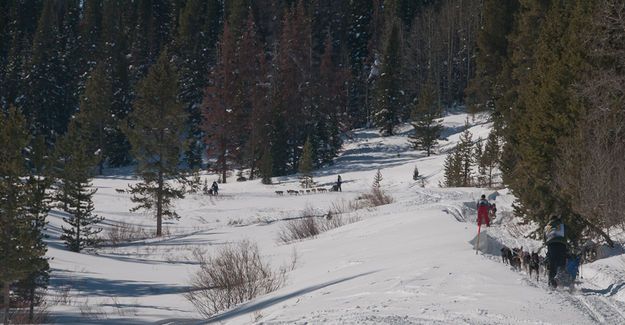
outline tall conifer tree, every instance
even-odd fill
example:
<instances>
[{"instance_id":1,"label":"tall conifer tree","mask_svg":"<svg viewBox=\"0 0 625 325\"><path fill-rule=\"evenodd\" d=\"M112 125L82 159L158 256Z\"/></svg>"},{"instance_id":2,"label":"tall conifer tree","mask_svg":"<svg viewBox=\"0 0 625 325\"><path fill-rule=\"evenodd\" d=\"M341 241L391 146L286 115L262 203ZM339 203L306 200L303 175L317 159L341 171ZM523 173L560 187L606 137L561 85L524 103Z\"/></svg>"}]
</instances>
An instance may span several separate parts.
<instances>
[{"instance_id":1,"label":"tall conifer tree","mask_svg":"<svg viewBox=\"0 0 625 325\"><path fill-rule=\"evenodd\" d=\"M10 286L16 281L26 279L33 271L42 269L42 264L32 262L41 259L47 251L45 244L41 242L41 237L33 236L33 232L41 233L41 229L35 229L39 224L27 207L33 203L26 184L21 178L27 176L26 163L24 155L30 140L24 117L16 108L10 107L8 114L0 113L0 147L4 149L0 154L0 172L3 176L0 180L0 223L3 227L0 231L0 281L3 285L4 317L4 323L9 324ZM42 263L48 263L42 259Z\"/></svg>"},{"instance_id":2,"label":"tall conifer tree","mask_svg":"<svg viewBox=\"0 0 625 325\"><path fill-rule=\"evenodd\" d=\"M517 97L514 102L514 109L510 111L509 122L506 132L507 140L504 149L504 181L509 184L512 191L519 199L519 210L532 219L542 224L547 223L550 216L555 212L565 215L565 223L574 225L579 223L567 219L568 203L558 195L552 186L556 172L553 167L554 159L561 153L560 143L572 136L581 115L583 106L576 104L573 87L580 77L587 75L590 66L581 36L587 27L589 14L593 7L590 1L578 1L553 0L546 2L531 1L522 3L524 13L518 17L517 29L512 38L515 51L513 58ZM570 236L574 237L582 230L571 228ZM531 58L526 57L526 53L531 53Z\"/></svg>"},{"instance_id":3,"label":"tall conifer tree","mask_svg":"<svg viewBox=\"0 0 625 325\"><path fill-rule=\"evenodd\" d=\"M98 156L97 167L98 165L98 173L102 175L105 159L110 156L109 151L111 148L106 145L106 140L116 125L111 109L111 105L113 96L110 83L106 76L105 62L100 62L87 80L85 92L81 97L79 112L77 118L85 132L87 139L87 149Z\"/></svg>"},{"instance_id":4,"label":"tall conifer tree","mask_svg":"<svg viewBox=\"0 0 625 325\"><path fill-rule=\"evenodd\" d=\"M240 89L240 95L239 99L243 112L240 120L241 124L240 138L245 147L241 157L241 166L250 168L250 179L254 178L259 167L259 163L265 143L269 141L266 137L268 121L270 117L269 94L269 81L267 75L267 65L262 43L253 13L249 10L247 22L241 36L237 63L240 72L237 85Z\"/></svg>"},{"instance_id":5,"label":"tall conifer tree","mask_svg":"<svg viewBox=\"0 0 625 325\"><path fill-rule=\"evenodd\" d=\"M376 82L375 87L374 119L375 125L381 128L380 133L386 136L394 134L394 128L399 124L401 96L401 83L400 79L401 69L401 55L400 51L401 47L400 33L399 28L397 23L393 23L388 39L384 53L383 58L381 74Z\"/></svg>"},{"instance_id":6,"label":"tall conifer tree","mask_svg":"<svg viewBox=\"0 0 625 325\"><path fill-rule=\"evenodd\" d=\"M428 82L421 88L421 95L411 114L412 124L414 128L414 134L409 135L409 140L415 150L425 150L428 157L430 156L432 149L438 142L442 133L443 127L437 120L441 114L437 101L432 79L428 77Z\"/></svg>"},{"instance_id":7,"label":"tall conifer tree","mask_svg":"<svg viewBox=\"0 0 625 325\"><path fill-rule=\"evenodd\" d=\"M108 0L103 2L102 11L102 30L100 38L103 59L106 63L107 78L110 84L112 95L110 107L114 126L109 132L106 143L108 159L108 164L112 167L118 167L126 165L130 163L130 143L122 131L121 128L123 121L132 110L132 89L129 74L129 62L126 56L128 49L128 39L124 27L123 4L127 3L126 1L116 0Z\"/></svg>"},{"instance_id":8,"label":"tall conifer tree","mask_svg":"<svg viewBox=\"0 0 625 325\"><path fill-rule=\"evenodd\" d=\"M472 136L472 134L469 129L469 124L467 119L462 135L461 133L460 137L460 141L457 146L456 151L460 158L461 162L461 166L462 186L467 187L472 185L472 181L473 175L472 169L476 160L477 160L474 154Z\"/></svg>"},{"instance_id":9,"label":"tall conifer tree","mask_svg":"<svg viewBox=\"0 0 625 325\"><path fill-rule=\"evenodd\" d=\"M369 50L368 46L372 34L371 27L371 23L373 11L373 0L355 0L350 3L349 9L348 26L347 50L349 54L349 62L353 80L350 84L349 114L355 126L359 126L367 120L366 113L368 98L367 99L368 85L367 78L370 71L366 61L369 56Z\"/></svg>"},{"instance_id":10,"label":"tall conifer tree","mask_svg":"<svg viewBox=\"0 0 625 325\"><path fill-rule=\"evenodd\" d=\"M226 182L227 174L234 162L236 162L241 148L236 127L241 108L237 101L237 94L239 90L237 83L238 74L237 70L237 43L227 23L219 42L220 54L217 65L210 75L210 83L206 90L203 106L203 112L205 119L203 126L206 135L207 155L216 160L212 169L221 175L221 181Z\"/></svg>"},{"instance_id":11,"label":"tall conifer tree","mask_svg":"<svg viewBox=\"0 0 625 325\"><path fill-rule=\"evenodd\" d=\"M32 54L28 63L25 81L24 98L20 103L21 107L29 122L29 128L37 134L43 134L52 139L57 135L64 133L66 124L74 108L67 101L69 96L67 86L68 72L64 64L66 63L59 33L59 26L55 12L53 0L46 0L39 21L32 47Z\"/></svg>"},{"instance_id":12,"label":"tall conifer tree","mask_svg":"<svg viewBox=\"0 0 625 325\"><path fill-rule=\"evenodd\" d=\"M136 170L141 182L130 186L130 191L133 195L131 200L138 204L132 211L143 209L154 211L157 222L156 236L162 236L162 218L178 218L176 212L170 209L172 199L184 198L184 189L174 185L168 180L181 180L185 178L180 161L181 155L188 145L183 136L185 119L184 104L179 101L177 97L179 91L177 86L178 76L171 62L166 47L161 53L157 62L149 71L146 77L137 84L134 105L135 109L128 118L128 124L124 124L123 129L132 146L132 152L138 162Z\"/></svg>"},{"instance_id":13,"label":"tall conifer tree","mask_svg":"<svg viewBox=\"0 0 625 325\"><path fill-rule=\"evenodd\" d=\"M82 130L76 121L72 120L69 125L68 131L59 142L57 147L60 152L60 160L59 182L63 184L60 188L62 193L58 196L62 203L63 209L68 215L63 218L67 226L62 226L63 233L60 238L71 251L80 252L83 248L96 245L98 240L94 236L103 229L93 227L104 219L93 214L94 206L92 198L98 189L90 189L93 170L99 158L88 147L88 143L84 136L86 130Z\"/></svg>"},{"instance_id":14,"label":"tall conifer tree","mask_svg":"<svg viewBox=\"0 0 625 325\"><path fill-rule=\"evenodd\" d=\"M493 114L498 127L503 121L502 116L505 107L498 107L498 101L506 91L505 87L510 85L504 75L509 67L507 61L510 54L508 38L514 25L514 18L519 6L519 0L484 0L482 8L482 25L478 33L476 56L476 74L466 91L470 103L480 106L485 105Z\"/></svg>"},{"instance_id":15,"label":"tall conifer tree","mask_svg":"<svg viewBox=\"0 0 625 325\"><path fill-rule=\"evenodd\" d=\"M303 187L308 188L312 187L313 181L312 175L311 173L313 169L313 151L311 142L309 137L308 137L304 146L302 150L302 154L299 159L298 168L301 175L301 183Z\"/></svg>"},{"instance_id":16,"label":"tall conifer tree","mask_svg":"<svg viewBox=\"0 0 625 325\"><path fill-rule=\"evenodd\" d=\"M173 43L173 50L176 54L176 61L179 69L180 79L180 99L187 104L188 119L186 123L188 136L190 140L190 147L185 153L185 161L190 169L199 168L202 163L203 145L201 125L201 105L203 93L207 86L206 73L206 66L213 63L219 25L221 9L221 5L213 0L209 1L191 0L186 3L180 15L176 38Z\"/></svg>"},{"instance_id":17,"label":"tall conifer tree","mask_svg":"<svg viewBox=\"0 0 625 325\"><path fill-rule=\"evenodd\" d=\"M43 239L48 237L44 232L47 223L46 219L51 207L51 203L52 199L49 191L54 181L52 169L53 167L53 155L51 150L46 146L44 135L40 135L32 139L28 156L30 165L28 182L29 200L29 212L32 219L32 223L31 236L36 246L34 248L38 251L46 251L46 244ZM29 321L32 322L34 317L34 307L40 301L37 290L39 288L46 288L49 281L49 263L47 257L34 255L29 257L29 265L32 266L26 277L18 282L15 287L15 293L29 305Z\"/></svg>"},{"instance_id":18,"label":"tall conifer tree","mask_svg":"<svg viewBox=\"0 0 625 325\"><path fill-rule=\"evenodd\" d=\"M306 131L310 127L312 110L311 106L312 86L310 82L312 75L311 37L310 22L302 1L300 1L286 16L280 40L280 46L278 56L278 84L276 110L275 117L281 120L286 136L286 145L283 149L284 155L274 156L274 170L280 173L276 175L282 175L286 172L294 172L301 152L301 147L304 143L307 135ZM273 145L272 149L277 150L277 146Z\"/></svg>"},{"instance_id":19,"label":"tall conifer tree","mask_svg":"<svg viewBox=\"0 0 625 325\"><path fill-rule=\"evenodd\" d=\"M344 112L347 105L347 84L350 79L350 74L348 69L343 67L335 62L332 54L334 48L332 44L331 32L328 32L325 44L326 46L322 56L317 79L314 88L314 94L312 118L313 124L310 131L313 147L315 167L318 167L324 164L332 164L333 160L336 156L342 144L340 136L341 130L341 125L344 119L341 115Z\"/></svg>"}]
</instances>

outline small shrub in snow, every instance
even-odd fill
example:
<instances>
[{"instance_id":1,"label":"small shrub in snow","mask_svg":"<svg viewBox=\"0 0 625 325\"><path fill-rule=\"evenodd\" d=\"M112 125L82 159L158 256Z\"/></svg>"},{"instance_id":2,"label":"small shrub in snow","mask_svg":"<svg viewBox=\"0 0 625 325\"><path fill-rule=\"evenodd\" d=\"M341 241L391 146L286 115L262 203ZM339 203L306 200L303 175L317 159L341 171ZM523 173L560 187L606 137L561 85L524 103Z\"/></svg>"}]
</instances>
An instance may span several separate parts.
<instances>
[{"instance_id":1,"label":"small shrub in snow","mask_svg":"<svg viewBox=\"0 0 625 325\"><path fill-rule=\"evenodd\" d=\"M358 197L354 203L354 207L374 207L391 203L395 200L391 196L386 194L381 188L382 175L379 168L374 177L374 181L372 185L371 192L363 194Z\"/></svg>"},{"instance_id":2,"label":"small shrub in snow","mask_svg":"<svg viewBox=\"0 0 625 325\"><path fill-rule=\"evenodd\" d=\"M26 302L22 302L17 305L10 316L10 324L46 324L51 323L49 316L48 305L44 302L38 305L33 311L31 316L30 311L29 304Z\"/></svg>"},{"instance_id":3,"label":"small shrub in snow","mask_svg":"<svg viewBox=\"0 0 625 325\"><path fill-rule=\"evenodd\" d=\"M105 232L105 237L109 244L114 246L133 241L138 240L146 239L152 237L144 228L130 224L126 223L119 223L114 225Z\"/></svg>"},{"instance_id":4,"label":"small shrub in snow","mask_svg":"<svg viewBox=\"0 0 625 325\"><path fill-rule=\"evenodd\" d=\"M317 236L319 234L344 225L358 221L358 217L347 218L339 214L334 214L331 209L324 218L309 215L301 217L301 218L288 221L282 228L279 234L279 241L285 243Z\"/></svg>"},{"instance_id":5,"label":"small shrub in snow","mask_svg":"<svg viewBox=\"0 0 625 325\"><path fill-rule=\"evenodd\" d=\"M286 274L286 268L281 268L277 271L272 269L270 265L261 258L257 245L247 241L243 241L236 244L225 246L213 256L206 256L198 253L196 257L200 264L200 270L192 276L190 284L192 288L185 296L196 308L200 314L208 318L221 311L226 310L260 295L266 294L279 288L284 281Z\"/></svg>"},{"instance_id":6,"label":"small shrub in snow","mask_svg":"<svg viewBox=\"0 0 625 325\"><path fill-rule=\"evenodd\" d=\"M279 240L285 243L289 243L289 242L317 236L320 232L316 219L316 217L310 216L306 216L298 219L290 220L283 226L279 234Z\"/></svg>"},{"instance_id":7,"label":"small shrub in snow","mask_svg":"<svg viewBox=\"0 0 625 325\"><path fill-rule=\"evenodd\" d=\"M365 203L366 207L374 207L382 205L390 204L390 203L394 202L394 198L391 196L386 194L381 188L377 187L373 187L371 192L360 195L358 199Z\"/></svg>"},{"instance_id":8,"label":"small shrub in snow","mask_svg":"<svg viewBox=\"0 0 625 325\"><path fill-rule=\"evenodd\" d=\"M241 218L237 218L235 219L229 219L228 223L226 223L230 226L242 225L243 224L243 220Z\"/></svg>"},{"instance_id":9,"label":"small shrub in snow","mask_svg":"<svg viewBox=\"0 0 625 325\"><path fill-rule=\"evenodd\" d=\"M334 214L329 212L327 216L323 219L319 221L319 225L318 226L321 232L329 231L330 230L336 228L352 223L356 222L360 220L360 218L356 216L348 217L342 215Z\"/></svg>"}]
</instances>

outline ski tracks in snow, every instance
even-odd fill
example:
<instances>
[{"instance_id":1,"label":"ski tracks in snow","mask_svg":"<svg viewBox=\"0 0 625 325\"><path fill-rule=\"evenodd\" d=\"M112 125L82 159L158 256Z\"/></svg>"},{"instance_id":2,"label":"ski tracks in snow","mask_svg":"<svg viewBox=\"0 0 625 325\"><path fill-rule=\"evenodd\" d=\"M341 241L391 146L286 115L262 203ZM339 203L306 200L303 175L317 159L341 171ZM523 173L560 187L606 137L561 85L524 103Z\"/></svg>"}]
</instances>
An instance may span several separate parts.
<instances>
[{"instance_id":1,"label":"ski tracks in snow","mask_svg":"<svg viewBox=\"0 0 625 325\"><path fill-rule=\"evenodd\" d=\"M525 274L526 278L523 280L527 285L537 287L547 291L551 290L554 300L558 300L562 302L571 304L588 316L593 323L614 325L625 324L625 303L612 298L597 290L589 289L585 286L592 285L592 283L577 280L575 288L571 293L567 287L560 287L555 290L550 289L544 277L541 282L537 282Z\"/></svg>"},{"instance_id":2,"label":"ski tracks in snow","mask_svg":"<svg viewBox=\"0 0 625 325\"><path fill-rule=\"evenodd\" d=\"M582 292L578 294L569 294L564 292L560 292L563 298L579 308L583 310L586 310L588 315L599 324L625 324L625 315L623 311L625 308L625 304L618 301L594 292Z\"/></svg>"}]
</instances>

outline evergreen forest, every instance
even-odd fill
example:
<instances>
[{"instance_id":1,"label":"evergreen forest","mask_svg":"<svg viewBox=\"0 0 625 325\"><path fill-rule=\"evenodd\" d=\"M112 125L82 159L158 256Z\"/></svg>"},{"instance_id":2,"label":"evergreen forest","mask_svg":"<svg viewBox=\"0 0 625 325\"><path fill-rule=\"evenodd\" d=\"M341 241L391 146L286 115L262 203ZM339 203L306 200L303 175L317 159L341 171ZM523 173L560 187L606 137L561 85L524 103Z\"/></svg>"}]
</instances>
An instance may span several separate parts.
<instances>
[{"instance_id":1,"label":"evergreen forest","mask_svg":"<svg viewBox=\"0 0 625 325\"><path fill-rule=\"evenodd\" d=\"M69 213L68 223L83 226L79 231L67 228L65 237L71 250L79 251L94 240L80 237L97 233L100 217L94 216L88 180L107 169L133 165L143 182L129 190L140 207L157 208L156 218L177 216L168 209L169 200L185 195L183 191L166 186L166 180L179 179L199 170L215 171L221 184L237 180L256 180L271 184L271 177L302 173L333 163L351 129L376 127L383 136L395 135L399 126L410 122L415 129L410 142L429 156L442 131L436 120L448 111L460 108L489 114L495 126L478 164L485 170L501 169L503 184L517 196L516 214L544 226L553 214L562 215L573 230L573 240L580 243L587 237L599 237L612 245L608 229L625 223L625 4L619 0L91 0L8 0L0 2L0 276L2 294L18 293L23 301L35 304L34 288L46 286L49 271L44 240L45 217L50 208L59 206ZM456 149L467 157L449 156L451 178L443 186L475 186L466 163L475 157L469 133L466 147ZM455 158L460 169L451 170Z\"/></svg>"}]
</instances>

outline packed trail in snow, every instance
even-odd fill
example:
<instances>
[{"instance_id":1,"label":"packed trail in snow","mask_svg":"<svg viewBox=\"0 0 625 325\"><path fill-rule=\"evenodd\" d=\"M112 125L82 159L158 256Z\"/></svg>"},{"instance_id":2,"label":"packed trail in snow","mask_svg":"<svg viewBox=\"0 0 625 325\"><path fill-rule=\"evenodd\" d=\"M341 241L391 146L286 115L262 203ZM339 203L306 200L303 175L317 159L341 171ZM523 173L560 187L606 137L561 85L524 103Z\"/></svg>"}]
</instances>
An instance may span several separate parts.
<instances>
[{"instance_id":1,"label":"packed trail in snow","mask_svg":"<svg viewBox=\"0 0 625 325\"><path fill-rule=\"evenodd\" d=\"M154 238L155 221L151 215L128 212L132 205L129 194L119 190L137 182L136 177L125 170L107 170L106 175L94 179L96 214L105 217L103 235L108 241L101 247L78 254L68 251L60 240L63 213L52 210L48 230L52 272L49 293L49 313L56 324L203 324L209 321L219 324L619 324L625 324L625 260L621 247L606 253L604 258L582 266L572 293L567 288L549 289L544 272L538 280L501 261L502 246L546 253L542 242L528 236L538 226L520 223L513 213L514 196L507 189L453 188L440 187L444 180L443 162L457 142L465 121L469 121L473 138L486 138L492 126L486 116L457 113L444 117L447 139L439 144L431 157L411 149L406 137L412 129L407 125L396 136L380 137L374 129L355 130L334 165L312 172L316 190L332 188L341 174L341 191L301 191L298 175L273 178L273 185L264 185L258 180L220 184L217 197L192 192L174 205L181 219L164 222L164 237ZM277 290L204 318L184 296L191 286L191 278L201 268L197 255L217 253L227 243L252 241L273 267L288 266L283 283ZM280 239L289 223L304 218L329 219L329 215L349 222L304 240L286 241ZM358 206L359 198L370 191L378 169L381 176L380 189L392 199L390 203L373 207ZM482 194L497 207L497 217L489 227L482 227L478 247L477 202ZM134 240L111 243L111 237L131 233ZM208 173L200 176L210 184L218 177ZM421 178L412 180L416 165Z\"/></svg>"}]
</instances>

